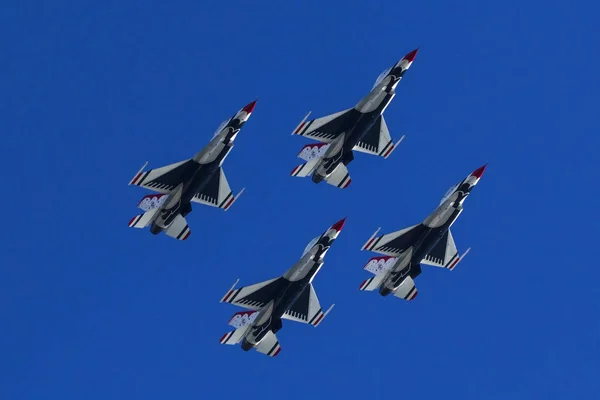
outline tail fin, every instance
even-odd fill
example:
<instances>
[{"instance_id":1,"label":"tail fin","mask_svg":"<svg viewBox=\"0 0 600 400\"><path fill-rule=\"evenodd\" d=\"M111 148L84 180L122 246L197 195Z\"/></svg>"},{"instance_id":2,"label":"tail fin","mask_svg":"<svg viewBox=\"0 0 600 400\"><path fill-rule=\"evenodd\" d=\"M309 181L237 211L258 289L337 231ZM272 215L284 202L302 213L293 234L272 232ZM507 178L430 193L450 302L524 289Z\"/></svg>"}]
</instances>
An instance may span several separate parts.
<instances>
[{"instance_id":1,"label":"tail fin","mask_svg":"<svg viewBox=\"0 0 600 400\"><path fill-rule=\"evenodd\" d=\"M191 233L191 231L185 219L180 213L166 230L165 234L171 237L173 237L179 240L186 240Z\"/></svg>"},{"instance_id":2,"label":"tail fin","mask_svg":"<svg viewBox=\"0 0 600 400\"><path fill-rule=\"evenodd\" d=\"M155 217L158 211L158 208L154 208L147 211L143 214L133 217L129 222L128 226L134 228L144 228L151 224Z\"/></svg>"}]
</instances>

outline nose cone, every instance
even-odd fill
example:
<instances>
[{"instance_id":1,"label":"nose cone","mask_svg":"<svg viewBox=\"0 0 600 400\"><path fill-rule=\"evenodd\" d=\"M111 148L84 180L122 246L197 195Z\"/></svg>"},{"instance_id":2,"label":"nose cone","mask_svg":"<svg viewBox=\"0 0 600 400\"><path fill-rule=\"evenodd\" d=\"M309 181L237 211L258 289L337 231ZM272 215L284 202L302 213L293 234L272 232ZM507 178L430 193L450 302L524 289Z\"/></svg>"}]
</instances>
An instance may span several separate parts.
<instances>
[{"instance_id":1,"label":"nose cone","mask_svg":"<svg viewBox=\"0 0 600 400\"><path fill-rule=\"evenodd\" d=\"M241 111L243 111L249 114L253 112L256 104L257 99L244 107Z\"/></svg>"},{"instance_id":2,"label":"nose cone","mask_svg":"<svg viewBox=\"0 0 600 400\"><path fill-rule=\"evenodd\" d=\"M487 162L486 164L472 172L471 176L475 177L479 179L483 174L487 166Z\"/></svg>"},{"instance_id":3,"label":"nose cone","mask_svg":"<svg viewBox=\"0 0 600 400\"><path fill-rule=\"evenodd\" d=\"M416 57L417 53L419 49L419 48L416 49L410 52L403 57L403 60L405 60L409 62L413 62Z\"/></svg>"},{"instance_id":4,"label":"nose cone","mask_svg":"<svg viewBox=\"0 0 600 400\"><path fill-rule=\"evenodd\" d=\"M331 229L337 231L338 233L342 230L345 223L347 217L346 217L341 220L337 222L333 225L332 225Z\"/></svg>"}]
</instances>

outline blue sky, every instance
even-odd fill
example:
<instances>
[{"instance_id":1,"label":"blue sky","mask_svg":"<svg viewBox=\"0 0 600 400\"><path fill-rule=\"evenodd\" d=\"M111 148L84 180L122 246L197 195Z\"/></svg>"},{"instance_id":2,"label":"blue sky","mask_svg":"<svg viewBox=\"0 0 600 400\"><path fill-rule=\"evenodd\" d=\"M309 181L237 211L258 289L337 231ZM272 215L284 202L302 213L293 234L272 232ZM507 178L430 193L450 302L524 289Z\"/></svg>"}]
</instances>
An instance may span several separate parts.
<instances>
[{"instance_id":1,"label":"blue sky","mask_svg":"<svg viewBox=\"0 0 600 400\"><path fill-rule=\"evenodd\" d=\"M382 397L488 399L592 399L600 392L600 302L597 295L598 152L597 5L557 2L403 2L392 1L214 2L120 1L94 2L13 2L2 5L0 15L1 55L0 152L4 174L3 229L0 257L0 399L187 399L210 398L314 399ZM220 122L257 97L259 103L223 167L233 190L248 189L228 212L197 206L188 218L193 233L185 243L126 227L145 191L126 184L145 161L156 167L188 158L205 145ZM352 107L370 88L378 74L416 46L422 47L385 115L392 137L408 136L388 160L359 154L350 166L353 182L346 191L289 177L299 149L311 140L289 135L309 109L317 117ZM345 215L349 219L314 282L321 304L337 306L318 328L287 322L278 334L283 349L276 359L218 344L230 316L240 309L217 302L237 277L246 285L280 275L297 260L308 241ZM378 226L389 232L420 222L436 205L447 188L487 161L490 165L452 230L458 247L473 250L454 272L427 267L416 281L420 295L411 303L358 291L359 284L370 275L361 268L372 255L358 250Z\"/></svg>"}]
</instances>

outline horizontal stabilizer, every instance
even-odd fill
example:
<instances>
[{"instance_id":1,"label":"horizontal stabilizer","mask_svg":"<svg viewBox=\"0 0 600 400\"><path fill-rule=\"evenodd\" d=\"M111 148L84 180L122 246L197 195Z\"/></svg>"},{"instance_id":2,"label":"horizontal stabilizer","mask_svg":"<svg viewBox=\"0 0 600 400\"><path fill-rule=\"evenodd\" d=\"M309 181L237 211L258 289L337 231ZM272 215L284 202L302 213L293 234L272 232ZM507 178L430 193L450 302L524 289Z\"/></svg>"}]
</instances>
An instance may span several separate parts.
<instances>
[{"instance_id":1,"label":"horizontal stabilizer","mask_svg":"<svg viewBox=\"0 0 600 400\"><path fill-rule=\"evenodd\" d=\"M315 158L305 163L300 165L294 168L291 173L291 176L300 177L305 177L311 175L314 171L318 164L321 159L319 158Z\"/></svg>"},{"instance_id":2,"label":"horizontal stabilizer","mask_svg":"<svg viewBox=\"0 0 600 400\"><path fill-rule=\"evenodd\" d=\"M258 346L256 346L256 350L261 353L265 354L271 357L274 357L278 355L281 349L281 347L275 334L270 330L265 336Z\"/></svg>"},{"instance_id":3,"label":"horizontal stabilizer","mask_svg":"<svg viewBox=\"0 0 600 400\"><path fill-rule=\"evenodd\" d=\"M185 218L179 214L168 228L166 229L165 234L179 240L185 240L191 235L191 231L187 223Z\"/></svg>"},{"instance_id":4,"label":"horizontal stabilizer","mask_svg":"<svg viewBox=\"0 0 600 400\"><path fill-rule=\"evenodd\" d=\"M380 274L363 281L359 288L362 291L372 291L378 289L381 285L386 275L384 274Z\"/></svg>"},{"instance_id":5,"label":"horizontal stabilizer","mask_svg":"<svg viewBox=\"0 0 600 400\"><path fill-rule=\"evenodd\" d=\"M305 161L309 161L315 158L319 158L323 156L329 147L331 145L327 143L308 144L304 146L298 154L297 156Z\"/></svg>"},{"instance_id":6,"label":"horizontal stabilizer","mask_svg":"<svg viewBox=\"0 0 600 400\"><path fill-rule=\"evenodd\" d=\"M156 216L159 209L155 208L147 211L143 214L133 217L129 222L128 226L134 228L144 228L151 224Z\"/></svg>"},{"instance_id":7,"label":"horizontal stabilizer","mask_svg":"<svg viewBox=\"0 0 600 400\"><path fill-rule=\"evenodd\" d=\"M221 337L220 342L221 344L234 345L240 343L244 336L246 332L247 328L246 326L243 326L233 331L229 332L225 334Z\"/></svg>"},{"instance_id":8,"label":"horizontal stabilizer","mask_svg":"<svg viewBox=\"0 0 600 400\"><path fill-rule=\"evenodd\" d=\"M418 292L413 279L409 276L404 279L404 280L397 289L394 294L396 297L404 299L408 301L414 300L418 293Z\"/></svg>"},{"instance_id":9,"label":"horizontal stabilizer","mask_svg":"<svg viewBox=\"0 0 600 400\"><path fill-rule=\"evenodd\" d=\"M376 275L380 275L386 273L394 264L397 258L389 256L377 256L370 259L365 266L364 269Z\"/></svg>"},{"instance_id":10,"label":"horizontal stabilizer","mask_svg":"<svg viewBox=\"0 0 600 400\"><path fill-rule=\"evenodd\" d=\"M331 175L324 180L328 183L339 188L347 188L351 182L351 178L348 171L346 166L342 163L339 163Z\"/></svg>"}]
</instances>

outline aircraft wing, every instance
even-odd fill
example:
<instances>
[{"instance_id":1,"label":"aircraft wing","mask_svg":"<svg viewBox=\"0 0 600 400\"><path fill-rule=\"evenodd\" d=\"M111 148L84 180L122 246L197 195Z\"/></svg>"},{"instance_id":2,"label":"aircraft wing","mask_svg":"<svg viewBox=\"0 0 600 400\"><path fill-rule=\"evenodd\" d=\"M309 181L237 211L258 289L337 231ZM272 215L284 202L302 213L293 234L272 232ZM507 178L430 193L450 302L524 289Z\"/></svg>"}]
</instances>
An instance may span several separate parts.
<instances>
[{"instance_id":1,"label":"aircraft wing","mask_svg":"<svg viewBox=\"0 0 600 400\"><path fill-rule=\"evenodd\" d=\"M363 246L361 250L367 250L386 255L393 256L398 256L404 252L408 248L412 246L419 237L424 233L427 228L422 224L418 224L413 226L391 233L376 237L371 237ZM375 236L378 231L374 234Z\"/></svg>"},{"instance_id":2,"label":"aircraft wing","mask_svg":"<svg viewBox=\"0 0 600 400\"><path fill-rule=\"evenodd\" d=\"M222 168L220 166L219 171L214 173L207 184L199 192L195 194L192 200L194 202L220 208L224 210L228 210L236 199L242 194L243 188L238 195L234 197Z\"/></svg>"},{"instance_id":3,"label":"aircraft wing","mask_svg":"<svg viewBox=\"0 0 600 400\"><path fill-rule=\"evenodd\" d=\"M293 134L308 137L322 142L329 143L349 128L351 120L353 116L353 109L350 109L339 112L323 117L306 121L310 113L305 118L294 131Z\"/></svg>"},{"instance_id":4,"label":"aircraft wing","mask_svg":"<svg viewBox=\"0 0 600 400\"><path fill-rule=\"evenodd\" d=\"M251 310L259 310L265 306L281 292L281 290L285 284L285 280L280 277L261 282L250 286L233 289L237 283L226 293L220 301L236 305Z\"/></svg>"},{"instance_id":5,"label":"aircraft wing","mask_svg":"<svg viewBox=\"0 0 600 400\"><path fill-rule=\"evenodd\" d=\"M392 152L404 138L404 136L400 138L398 142L395 145L392 140L383 115L381 115L369 130L363 136L353 149L353 150L380 156L384 158L388 158Z\"/></svg>"},{"instance_id":6,"label":"aircraft wing","mask_svg":"<svg viewBox=\"0 0 600 400\"><path fill-rule=\"evenodd\" d=\"M449 229L440 239L432 249L421 262L428 265L440 267L453 270L461 259L465 257L468 252L469 252L470 248L466 250L462 257L459 253L457 249L452 235Z\"/></svg>"},{"instance_id":7,"label":"aircraft wing","mask_svg":"<svg viewBox=\"0 0 600 400\"><path fill-rule=\"evenodd\" d=\"M283 314L282 318L299 322L310 324L316 327L321 323L324 318L331 309L331 306L325 313L320 305L320 304L313 286L312 282L302 293L296 302L292 306L292 307Z\"/></svg>"},{"instance_id":8,"label":"aircraft wing","mask_svg":"<svg viewBox=\"0 0 600 400\"><path fill-rule=\"evenodd\" d=\"M128 184L133 185L140 186L159 193L168 194L184 180L185 180L191 168L195 162L190 159L179 162L155 169L151 169L147 171L143 171L147 164L147 162Z\"/></svg>"}]
</instances>

